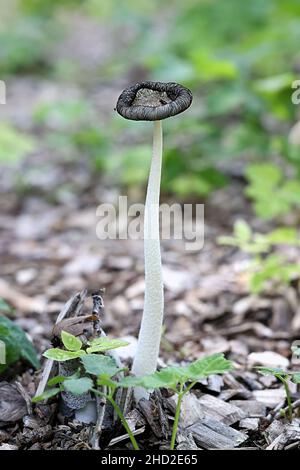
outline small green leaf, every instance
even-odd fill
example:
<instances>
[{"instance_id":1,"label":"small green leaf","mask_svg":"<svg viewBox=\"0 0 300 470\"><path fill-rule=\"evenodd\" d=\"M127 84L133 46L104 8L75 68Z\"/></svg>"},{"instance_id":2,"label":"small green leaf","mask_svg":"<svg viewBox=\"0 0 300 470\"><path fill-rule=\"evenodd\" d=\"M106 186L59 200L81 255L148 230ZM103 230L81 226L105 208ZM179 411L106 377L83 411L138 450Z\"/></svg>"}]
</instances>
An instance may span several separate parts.
<instances>
[{"instance_id":1,"label":"small green leaf","mask_svg":"<svg viewBox=\"0 0 300 470\"><path fill-rule=\"evenodd\" d=\"M126 377L119 382L119 386L126 388L139 386L147 389L168 388L175 389L179 383L184 383L190 381L195 381L213 374L225 373L233 368L231 361L226 360L222 354L215 354L201 359L200 359L186 366L182 367L177 366L165 368L148 376L138 377Z\"/></svg>"},{"instance_id":2,"label":"small green leaf","mask_svg":"<svg viewBox=\"0 0 300 470\"><path fill-rule=\"evenodd\" d=\"M90 346L91 347L87 348L87 353L102 352L103 352L121 347L127 346L131 344L126 341L115 339L110 339L106 337L101 337L103 338L98 338L91 341Z\"/></svg>"},{"instance_id":3,"label":"small green leaf","mask_svg":"<svg viewBox=\"0 0 300 470\"><path fill-rule=\"evenodd\" d=\"M97 380L97 384L100 386L106 386L111 388L114 389L120 386L120 383L112 380L109 375L105 374L101 374L103 375L98 376Z\"/></svg>"},{"instance_id":4,"label":"small green leaf","mask_svg":"<svg viewBox=\"0 0 300 470\"><path fill-rule=\"evenodd\" d=\"M4 342L6 346L6 364L0 365L0 373L9 365L17 361L21 358L26 359L31 365L37 369L41 366L40 365L35 349L33 345L28 339L26 335L21 328L9 319L5 317L0 315L0 340Z\"/></svg>"},{"instance_id":5,"label":"small green leaf","mask_svg":"<svg viewBox=\"0 0 300 470\"><path fill-rule=\"evenodd\" d=\"M270 244L283 244L294 245L299 244L299 238L296 229L288 227L280 227L267 234L266 237L267 239Z\"/></svg>"},{"instance_id":6,"label":"small green leaf","mask_svg":"<svg viewBox=\"0 0 300 470\"><path fill-rule=\"evenodd\" d=\"M74 359L81 357L86 354L85 351L81 350L77 351L67 351L57 348L53 348L44 352L43 356L49 359L51 359L55 361L62 362Z\"/></svg>"},{"instance_id":7,"label":"small green leaf","mask_svg":"<svg viewBox=\"0 0 300 470\"><path fill-rule=\"evenodd\" d=\"M170 388L174 390L182 378L182 373L180 367L168 367L162 370L146 376L140 377L126 377L120 381L120 386L126 388L136 387L138 386L147 389Z\"/></svg>"},{"instance_id":8,"label":"small green leaf","mask_svg":"<svg viewBox=\"0 0 300 470\"><path fill-rule=\"evenodd\" d=\"M275 368L258 366L258 367L255 368L263 375L272 375L276 377L277 378L287 379L289 375L286 371L280 368Z\"/></svg>"},{"instance_id":9,"label":"small green leaf","mask_svg":"<svg viewBox=\"0 0 300 470\"><path fill-rule=\"evenodd\" d=\"M4 161L6 163L12 163L17 162L24 158L26 155L34 150L36 145L34 140L26 134L18 131L12 126L5 123L0 123L0 161Z\"/></svg>"},{"instance_id":10,"label":"small green leaf","mask_svg":"<svg viewBox=\"0 0 300 470\"><path fill-rule=\"evenodd\" d=\"M233 369L232 362L226 359L223 354L216 353L212 355L196 361L192 363L188 366L184 368L188 376L189 380L197 380L204 377L208 377L210 375L218 374L222 374Z\"/></svg>"},{"instance_id":11,"label":"small green leaf","mask_svg":"<svg viewBox=\"0 0 300 470\"><path fill-rule=\"evenodd\" d=\"M58 388L52 388L54 389L49 389L47 390L42 394L33 398L32 401L34 403L36 403L42 401L47 400L52 397L56 395L60 392L60 389Z\"/></svg>"},{"instance_id":12,"label":"small green leaf","mask_svg":"<svg viewBox=\"0 0 300 470\"><path fill-rule=\"evenodd\" d=\"M292 376L292 381L296 384L300 384L300 372L296 372L298 373L294 373Z\"/></svg>"},{"instance_id":13,"label":"small green leaf","mask_svg":"<svg viewBox=\"0 0 300 470\"><path fill-rule=\"evenodd\" d=\"M69 379L65 381L64 381L63 385L65 390L70 392L75 395L81 395L85 393L86 393L93 388L93 382L90 378L86 377L82 377L84 378L73 379Z\"/></svg>"},{"instance_id":14,"label":"small green leaf","mask_svg":"<svg viewBox=\"0 0 300 470\"><path fill-rule=\"evenodd\" d=\"M278 166L271 163L260 163L254 164L249 165L246 171L246 175L249 180L252 184L256 186L268 188L272 188L276 187L281 180L283 175L281 170Z\"/></svg>"},{"instance_id":15,"label":"small green leaf","mask_svg":"<svg viewBox=\"0 0 300 470\"><path fill-rule=\"evenodd\" d=\"M82 362L87 373L98 376L103 374L111 377L115 375L120 370L117 366L116 361L111 357L103 355L90 354L81 358L81 362Z\"/></svg>"},{"instance_id":16,"label":"small green leaf","mask_svg":"<svg viewBox=\"0 0 300 470\"><path fill-rule=\"evenodd\" d=\"M235 222L234 227L234 233L235 237L239 240L240 243L246 243L250 241L252 237L252 231L250 227L244 220L240 219Z\"/></svg>"},{"instance_id":17,"label":"small green leaf","mask_svg":"<svg viewBox=\"0 0 300 470\"><path fill-rule=\"evenodd\" d=\"M77 338L73 335L65 331L62 331L61 336L62 341L66 349L70 351L78 351L81 349L82 345L82 344L81 340Z\"/></svg>"},{"instance_id":18,"label":"small green leaf","mask_svg":"<svg viewBox=\"0 0 300 470\"><path fill-rule=\"evenodd\" d=\"M57 376L52 378L47 382L47 386L50 387L51 387L60 383L61 383L67 379L67 377L65 376Z\"/></svg>"}]
</instances>

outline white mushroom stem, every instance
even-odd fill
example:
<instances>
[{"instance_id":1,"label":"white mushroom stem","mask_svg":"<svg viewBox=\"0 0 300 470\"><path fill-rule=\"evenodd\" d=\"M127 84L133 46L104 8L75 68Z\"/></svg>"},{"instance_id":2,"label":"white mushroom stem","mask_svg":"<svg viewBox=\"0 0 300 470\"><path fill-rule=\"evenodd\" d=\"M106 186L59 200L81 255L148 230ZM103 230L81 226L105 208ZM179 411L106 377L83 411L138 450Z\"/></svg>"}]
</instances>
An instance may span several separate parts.
<instances>
[{"instance_id":1,"label":"white mushroom stem","mask_svg":"<svg viewBox=\"0 0 300 470\"><path fill-rule=\"evenodd\" d=\"M145 267L145 291L144 308L140 331L138 340L137 351L134 359L132 371L134 375L139 376L150 374L156 370L160 344L163 316L164 299L163 298L163 287L161 261L159 224L159 202L161 175L162 159L162 128L161 121L155 121L153 133L153 152L147 190L144 218L144 245ZM142 389L135 389L135 397L137 401L143 397L148 399L149 393Z\"/></svg>"}]
</instances>

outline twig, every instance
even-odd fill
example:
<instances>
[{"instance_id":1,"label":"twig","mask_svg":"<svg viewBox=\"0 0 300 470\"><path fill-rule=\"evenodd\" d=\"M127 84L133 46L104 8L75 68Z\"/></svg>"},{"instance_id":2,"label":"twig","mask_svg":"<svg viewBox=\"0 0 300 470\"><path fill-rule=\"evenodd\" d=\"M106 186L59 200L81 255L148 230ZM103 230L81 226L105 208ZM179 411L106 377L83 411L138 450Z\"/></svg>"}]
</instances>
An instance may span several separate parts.
<instances>
[{"instance_id":1,"label":"twig","mask_svg":"<svg viewBox=\"0 0 300 470\"><path fill-rule=\"evenodd\" d=\"M57 318L56 323L57 324L63 320L64 318L68 317L75 311L76 315L80 309L83 302L87 294L86 290L82 291L77 293L68 300L62 309ZM39 396L43 393L45 389L51 373L54 361L48 358L44 365L41 378L36 391L35 396Z\"/></svg>"},{"instance_id":2,"label":"twig","mask_svg":"<svg viewBox=\"0 0 300 470\"><path fill-rule=\"evenodd\" d=\"M275 419L277 419L281 417L283 411L286 414L289 410L289 406L285 406L287 407L283 408L283 405L285 401L285 399L282 403L281 401L272 412L268 414L266 418L265 418L268 423L270 423ZM300 399L298 399L291 405L291 409L294 410L300 406Z\"/></svg>"},{"instance_id":3,"label":"twig","mask_svg":"<svg viewBox=\"0 0 300 470\"><path fill-rule=\"evenodd\" d=\"M30 396L28 394L21 384L22 383L20 383L16 381L15 383L16 387L21 395L25 401L27 409L28 415L32 415L32 404Z\"/></svg>"},{"instance_id":4,"label":"twig","mask_svg":"<svg viewBox=\"0 0 300 470\"><path fill-rule=\"evenodd\" d=\"M130 439L128 434L124 434L124 435L116 437L117 438L112 439L108 445L108 447L111 447L116 444L124 440ZM134 436L138 435L143 434L146 428L145 426L142 427L136 430L132 431L132 433Z\"/></svg>"},{"instance_id":5,"label":"twig","mask_svg":"<svg viewBox=\"0 0 300 470\"><path fill-rule=\"evenodd\" d=\"M281 416L281 412L287 413L289 410L289 406L287 406L276 413L274 418L276 419L280 417ZM293 410L299 407L300 405L300 399L297 400L293 403L291 405L291 409Z\"/></svg>"},{"instance_id":6,"label":"twig","mask_svg":"<svg viewBox=\"0 0 300 470\"><path fill-rule=\"evenodd\" d=\"M100 450L99 441L101 436L102 430L102 426L105 414L106 408L106 404L107 400L105 396L101 396L97 395L96 396L97 419L97 420L93 430L93 433L91 439L91 443L92 449L96 450ZM107 393L107 386L103 387L103 394Z\"/></svg>"}]
</instances>

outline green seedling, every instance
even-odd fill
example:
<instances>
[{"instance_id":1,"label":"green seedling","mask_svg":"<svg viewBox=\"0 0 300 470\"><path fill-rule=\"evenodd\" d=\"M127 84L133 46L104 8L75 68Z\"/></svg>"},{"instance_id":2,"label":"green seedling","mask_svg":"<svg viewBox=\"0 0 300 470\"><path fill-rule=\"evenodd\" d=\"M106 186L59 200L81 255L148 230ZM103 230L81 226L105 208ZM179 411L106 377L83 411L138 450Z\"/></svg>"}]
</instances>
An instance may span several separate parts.
<instances>
[{"instance_id":1,"label":"green seedling","mask_svg":"<svg viewBox=\"0 0 300 470\"><path fill-rule=\"evenodd\" d=\"M287 179L278 165L270 163L259 163L248 166L246 172L246 176L249 182L245 192L251 198L254 203L254 210L259 217L266 219L271 219L283 215L288 214L292 209L300 207L300 183L299 179Z\"/></svg>"},{"instance_id":2,"label":"green seedling","mask_svg":"<svg viewBox=\"0 0 300 470\"><path fill-rule=\"evenodd\" d=\"M41 395L36 397L31 400L35 403L45 400L55 396L63 391L67 391L75 395L81 395L90 392L103 397L110 402L123 425L135 450L139 450L139 447L122 411L114 399L115 392L120 385L112 378L124 370L119 368L113 358L108 356L96 354L84 354L81 358L81 362L86 376L80 376L81 372L79 371L71 377L58 376L48 381L48 389ZM101 391L96 387L101 386ZM98 377L90 378L90 375Z\"/></svg>"},{"instance_id":3,"label":"green seedling","mask_svg":"<svg viewBox=\"0 0 300 470\"><path fill-rule=\"evenodd\" d=\"M177 395L177 401L170 445L170 450L174 450L178 429L181 405L184 395L189 392L200 379L215 374L222 374L233 369L232 363L224 358L223 354L215 354L205 358L197 360L185 366L174 366L165 368L148 376L140 377L127 377L119 382L119 387L141 387L150 390L163 388L170 389Z\"/></svg>"},{"instance_id":4,"label":"green seedling","mask_svg":"<svg viewBox=\"0 0 300 470\"><path fill-rule=\"evenodd\" d=\"M266 375L272 375L280 381L281 381L284 387L288 409L288 419L292 422L293 407L292 409L292 399L290 390L288 382L290 381L296 384L300 384L300 372L289 372L279 368L263 367L257 367L257 369L261 374Z\"/></svg>"},{"instance_id":5,"label":"green seedling","mask_svg":"<svg viewBox=\"0 0 300 470\"><path fill-rule=\"evenodd\" d=\"M16 362L20 359L23 359L30 363L34 368L38 369L40 365L35 349L33 345L21 328L9 319L0 315L0 338L2 355L0 365L0 375L10 365ZM0 311L9 308L4 302L0 302Z\"/></svg>"},{"instance_id":6,"label":"green seedling","mask_svg":"<svg viewBox=\"0 0 300 470\"><path fill-rule=\"evenodd\" d=\"M47 384L49 388L42 394L33 398L32 402L36 403L50 398L55 396L63 391L67 391L75 395L82 395L89 391L106 398L111 403L128 434L133 446L135 450L139 449L138 445L130 428L120 408L114 399L114 395L119 383L113 381L112 377L125 370L119 368L112 357L94 353L104 353L107 351L121 347L128 346L128 342L116 339L110 339L106 337L97 338L89 342L86 351L81 340L66 331L62 331L61 336L63 344L66 349L53 348L46 351L43 355L48 358L58 362L63 362L75 359L80 358L84 371L89 376L83 376L80 370L70 377L60 376L55 377L49 380ZM95 388L95 383L96 379L92 379L89 375L98 376L98 385L103 385L103 390L107 390L106 393Z\"/></svg>"},{"instance_id":7,"label":"green seedling","mask_svg":"<svg viewBox=\"0 0 300 470\"><path fill-rule=\"evenodd\" d=\"M44 352L45 357L61 362L79 358L81 365L76 373L69 377L57 376L49 380L46 391L41 395L34 398L32 402L39 402L50 398L65 390L75 395L81 395L89 391L104 398L110 402L126 431L135 450L140 449L122 411L114 398L118 388L142 388L148 391L163 388L172 390L177 396L177 401L170 445L170 450L174 449L179 423L181 405L183 398L199 380L214 374L222 374L232 369L232 363L224 358L223 354L215 354L195 361L185 366L172 366L142 377L127 377L119 379L118 375L125 370L118 367L115 360L111 357L102 354L108 350L127 345L124 341L114 339L100 338L91 341L85 352L81 341L72 335L63 331L61 337L66 350L55 348Z\"/></svg>"},{"instance_id":8,"label":"green seedling","mask_svg":"<svg viewBox=\"0 0 300 470\"><path fill-rule=\"evenodd\" d=\"M106 337L97 338L87 343L88 347L84 350L85 346L82 344L81 340L67 332L62 331L61 336L62 342L66 349L54 348L49 349L42 355L47 358L55 361L62 362L78 358L85 355L95 352L104 352L121 347L128 346L129 344L128 342L121 340L114 339L110 339Z\"/></svg>"},{"instance_id":9,"label":"green seedling","mask_svg":"<svg viewBox=\"0 0 300 470\"><path fill-rule=\"evenodd\" d=\"M250 289L252 293L257 294L261 292L266 287L267 282L271 280L281 284L286 284L296 276L300 274L300 268L299 264L288 262L290 261L273 251L281 245L300 246L300 239L296 230L292 228L284 227L280 227L266 234L257 233L252 231L251 227L243 220L237 220L234 225L233 236L223 236L218 238L218 243L224 245L232 246L237 248L251 256L251 263L249 267L250 277Z\"/></svg>"}]
</instances>

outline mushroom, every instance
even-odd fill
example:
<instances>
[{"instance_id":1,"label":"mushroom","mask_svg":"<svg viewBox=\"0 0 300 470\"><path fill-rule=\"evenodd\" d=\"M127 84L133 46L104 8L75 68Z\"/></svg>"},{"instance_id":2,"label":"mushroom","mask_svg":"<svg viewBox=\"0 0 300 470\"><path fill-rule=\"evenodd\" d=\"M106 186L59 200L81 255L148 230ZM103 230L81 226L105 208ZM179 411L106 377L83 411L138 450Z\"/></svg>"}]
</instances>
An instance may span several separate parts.
<instances>
[{"instance_id":1,"label":"mushroom","mask_svg":"<svg viewBox=\"0 0 300 470\"><path fill-rule=\"evenodd\" d=\"M147 189L144 217L144 246L145 268L145 289L144 308L138 340L137 351L133 362L132 373L137 376L151 374L156 370L160 344L163 315L164 302L160 246L159 223L159 201L162 159L162 120L185 111L192 104L192 92L178 83L168 83L144 81L125 89L119 97L116 107L117 112L123 117L130 120L154 121L153 138L153 153ZM147 399L149 395L145 390L137 389L134 394L137 401L143 397Z\"/></svg>"}]
</instances>

